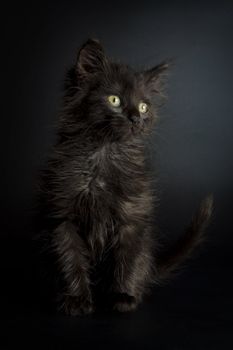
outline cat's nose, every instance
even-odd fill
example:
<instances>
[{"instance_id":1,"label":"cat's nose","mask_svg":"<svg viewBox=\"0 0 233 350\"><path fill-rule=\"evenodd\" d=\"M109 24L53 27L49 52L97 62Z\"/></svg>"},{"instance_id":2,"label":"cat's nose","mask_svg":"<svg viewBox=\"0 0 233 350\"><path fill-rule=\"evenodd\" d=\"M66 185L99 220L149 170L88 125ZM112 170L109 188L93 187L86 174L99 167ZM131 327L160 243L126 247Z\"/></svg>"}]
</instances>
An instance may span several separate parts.
<instances>
[{"instance_id":1,"label":"cat's nose","mask_svg":"<svg viewBox=\"0 0 233 350\"><path fill-rule=\"evenodd\" d=\"M133 115L129 115L128 117L130 121L134 123L138 123L139 121L139 116L135 114L131 114Z\"/></svg>"}]
</instances>

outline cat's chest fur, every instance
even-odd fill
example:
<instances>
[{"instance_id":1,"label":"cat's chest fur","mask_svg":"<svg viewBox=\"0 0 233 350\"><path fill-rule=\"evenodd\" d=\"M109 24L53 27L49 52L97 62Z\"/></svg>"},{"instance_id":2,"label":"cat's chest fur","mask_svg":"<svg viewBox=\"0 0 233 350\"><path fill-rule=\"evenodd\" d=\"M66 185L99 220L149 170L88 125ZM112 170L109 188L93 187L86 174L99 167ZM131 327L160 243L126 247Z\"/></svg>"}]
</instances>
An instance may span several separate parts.
<instances>
[{"instance_id":1,"label":"cat's chest fur","mask_svg":"<svg viewBox=\"0 0 233 350\"><path fill-rule=\"evenodd\" d=\"M128 194L134 195L134 190L137 184L145 181L145 171L143 149L143 145L135 143L133 144L128 143L124 144L113 144L104 145L98 148L94 152L90 152L86 158L84 168L86 169L85 184L84 183L85 190L95 193L106 192L105 194L114 195L120 195L121 192L128 188Z\"/></svg>"},{"instance_id":2,"label":"cat's chest fur","mask_svg":"<svg viewBox=\"0 0 233 350\"><path fill-rule=\"evenodd\" d=\"M151 195L149 183L146 172L144 161L143 145L135 143L133 144L128 143L126 144L109 144L95 149L95 151L89 151L82 166L82 170L76 179L78 188L77 198L77 206L76 206L78 218L83 224L83 232L94 252L99 254L103 249L109 239L113 242L122 238L118 233L121 226L130 225L140 227L146 216L150 213L151 201Z\"/></svg>"}]
</instances>

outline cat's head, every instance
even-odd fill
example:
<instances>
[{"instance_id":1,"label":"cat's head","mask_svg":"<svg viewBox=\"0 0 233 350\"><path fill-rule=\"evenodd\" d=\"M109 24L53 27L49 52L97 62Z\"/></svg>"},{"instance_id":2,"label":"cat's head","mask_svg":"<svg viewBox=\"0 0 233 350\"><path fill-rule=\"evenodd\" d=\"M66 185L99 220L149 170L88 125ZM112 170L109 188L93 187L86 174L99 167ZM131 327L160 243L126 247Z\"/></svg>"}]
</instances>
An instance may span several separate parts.
<instances>
[{"instance_id":1,"label":"cat's head","mask_svg":"<svg viewBox=\"0 0 233 350\"><path fill-rule=\"evenodd\" d=\"M130 67L126 65L112 62L105 54L104 50L99 41L90 38L81 48L79 51L76 64L73 70L72 78L72 82L69 90L75 92L72 99L72 104L74 107L74 117L83 127L84 132L91 133L97 137L109 141L123 140L137 136L146 134L151 130L153 123L156 118L156 107L154 104L154 96L160 93L160 83L161 79L168 66L166 62L144 71L135 71Z\"/></svg>"}]
</instances>

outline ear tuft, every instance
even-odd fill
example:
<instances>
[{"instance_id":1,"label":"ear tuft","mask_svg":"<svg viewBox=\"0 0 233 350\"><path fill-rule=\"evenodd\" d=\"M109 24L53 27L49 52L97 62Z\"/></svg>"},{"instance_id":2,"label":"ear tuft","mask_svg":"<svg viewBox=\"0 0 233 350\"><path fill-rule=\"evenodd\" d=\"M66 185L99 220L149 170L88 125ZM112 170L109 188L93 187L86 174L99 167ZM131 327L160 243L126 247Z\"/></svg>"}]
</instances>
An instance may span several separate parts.
<instances>
[{"instance_id":1,"label":"ear tuft","mask_svg":"<svg viewBox=\"0 0 233 350\"><path fill-rule=\"evenodd\" d=\"M162 86L167 75L169 69L171 65L171 62L167 61L165 61L143 72L143 78L145 85L152 93L156 93L160 94L162 89Z\"/></svg>"},{"instance_id":2,"label":"ear tuft","mask_svg":"<svg viewBox=\"0 0 233 350\"><path fill-rule=\"evenodd\" d=\"M82 46L79 51L77 60L76 69L78 74L86 76L98 73L99 72L103 69L107 62L107 59L105 55L103 47L97 39L88 39Z\"/></svg>"}]
</instances>

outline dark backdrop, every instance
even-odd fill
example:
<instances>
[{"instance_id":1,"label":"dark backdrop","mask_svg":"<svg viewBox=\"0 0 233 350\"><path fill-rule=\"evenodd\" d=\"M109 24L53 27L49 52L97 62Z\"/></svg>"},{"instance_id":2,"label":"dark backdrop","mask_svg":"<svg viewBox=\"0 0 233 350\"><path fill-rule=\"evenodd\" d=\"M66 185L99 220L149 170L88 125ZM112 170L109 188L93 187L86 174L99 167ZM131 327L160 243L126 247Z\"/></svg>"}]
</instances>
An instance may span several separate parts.
<instances>
[{"instance_id":1,"label":"dark backdrop","mask_svg":"<svg viewBox=\"0 0 233 350\"><path fill-rule=\"evenodd\" d=\"M2 40L1 45L2 72L1 77L1 234L0 242L1 258L1 313L4 323L3 349L14 348L20 344L28 345L32 348L69 349L84 346L143 348L172 349L230 349L233 345L232 335L233 329L232 237L233 155L233 106L232 102L233 80L233 1L171 1L131 2L121 1L95 2L94 1L54 2L10 3L1 7ZM36 173L54 139L53 127L59 110L64 72L74 60L78 47L89 37L96 37L102 42L110 56L138 67L153 65L166 58L173 58L175 64L170 74L167 89L168 101L161 111L161 122L151 143L151 157L156 172L159 176L160 200L158 223L165 235L171 240L181 234L202 197L211 191L215 198L215 210L213 219L208 231L208 241L189 263L183 273L164 287L157 287L137 312L127 315L96 315L82 319L74 319L54 314L46 308L41 295L43 288L37 275L36 258L28 226L30 208Z\"/></svg>"}]
</instances>

